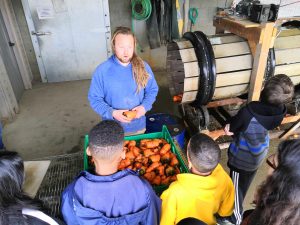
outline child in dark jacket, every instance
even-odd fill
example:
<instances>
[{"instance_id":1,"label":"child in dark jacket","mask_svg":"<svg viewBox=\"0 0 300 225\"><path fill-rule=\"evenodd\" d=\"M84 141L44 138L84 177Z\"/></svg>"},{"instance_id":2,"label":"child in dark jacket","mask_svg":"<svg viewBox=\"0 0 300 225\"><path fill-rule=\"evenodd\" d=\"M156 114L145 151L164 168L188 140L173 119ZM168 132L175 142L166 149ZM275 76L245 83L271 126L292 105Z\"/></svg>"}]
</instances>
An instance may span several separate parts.
<instances>
[{"instance_id":1,"label":"child in dark jacket","mask_svg":"<svg viewBox=\"0 0 300 225\"><path fill-rule=\"evenodd\" d=\"M241 108L237 114L230 119L229 123L225 127L225 133L228 135L233 135L233 140L228 149L228 166L230 169L230 175L233 181L235 189L235 206L231 221L236 224L240 224L242 220L243 209L242 205L248 189L254 177L259 166L267 154L269 146L269 139L268 130L272 130L280 125L286 113L286 106L283 104L292 99L294 91L294 87L290 78L284 74L280 74L273 77L267 81L261 94L260 101L254 101Z\"/></svg>"},{"instance_id":2,"label":"child in dark jacket","mask_svg":"<svg viewBox=\"0 0 300 225\"><path fill-rule=\"evenodd\" d=\"M131 170L116 171L120 160L125 158L125 152L123 148L124 130L116 121L107 120L101 122L92 129L89 134L89 146L86 151L89 156L92 156L95 166L95 174L84 171L67 187L62 196L62 214L66 223L70 225L84 224L87 225L117 224L132 225L159 225L161 201L155 194L152 188L147 181L139 177L137 173Z\"/></svg>"}]
</instances>

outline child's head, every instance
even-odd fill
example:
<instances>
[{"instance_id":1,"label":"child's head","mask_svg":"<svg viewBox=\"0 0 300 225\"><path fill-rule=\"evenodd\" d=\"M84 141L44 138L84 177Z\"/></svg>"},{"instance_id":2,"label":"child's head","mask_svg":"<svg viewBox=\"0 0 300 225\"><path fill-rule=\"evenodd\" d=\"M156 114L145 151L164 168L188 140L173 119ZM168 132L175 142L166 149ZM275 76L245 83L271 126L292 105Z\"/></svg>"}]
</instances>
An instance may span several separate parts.
<instances>
[{"instance_id":1,"label":"child's head","mask_svg":"<svg viewBox=\"0 0 300 225\"><path fill-rule=\"evenodd\" d=\"M120 124L112 120L104 120L92 128L92 129L89 133L89 146L87 152L87 154L92 156L96 159L107 161L110 161L122 154L123 150L124 131Z\"/></svg>"},{"instance_id":2,"label":"child's head","mask_svg":"<svg viewBox=\"0 0 300 225\"><path fill-rule=\"evenodd\" d=\"M287 101L291 101L294 94L294 86L291 80L287 75L283 74L279 74L277 75L272 77L266 82L260 98L262 102L274 105L283 104L289 102Z\"/></svg>"},{"instance_id":3,"label":"child's head","mask_svg":"<svg viewBox=\"0 0 300 225\"><path fill-rule=\"evenodd\" d=\"M22 192L22 187L24 180L24 166L22 158L19 156L17 152L5 151L0 151L0 207L6 206L12 204L14 204L17 198L17 196L21 196Z\"/></svg>"},{"instance_id":4,"label":"child's head","mask_svg":"<svg viewBox=\"0 0 300 225\"><path fill-rule=\"evenodd\" d=\"M213 171L219 162L220 160L220 149L217 143L207 135L200 133L193 135L189 142L187 149L189 162L192 166L197 171L201 173L207 173Z\"/></svg>"}]
</instances>

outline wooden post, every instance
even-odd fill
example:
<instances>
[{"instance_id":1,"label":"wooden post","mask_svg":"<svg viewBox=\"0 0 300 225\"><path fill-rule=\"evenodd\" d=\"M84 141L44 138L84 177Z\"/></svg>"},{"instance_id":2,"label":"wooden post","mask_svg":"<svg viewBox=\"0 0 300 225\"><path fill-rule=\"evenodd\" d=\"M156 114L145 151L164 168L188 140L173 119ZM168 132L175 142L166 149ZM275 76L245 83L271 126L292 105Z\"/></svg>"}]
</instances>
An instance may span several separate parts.
<instances>
[{"instance_id":1,"label":"wooden post","mask_svg":"<svg viewBox=\"0 0 300 225\"><path fill-rule=\"evenodd\" d=\"M256 48L254 59L251 76L250 81L249 93L248 102L253 101L259 100L260 94L262 87L267 61L269 50L272 46L271 45L273 41L273 36L274 32L274 23L266 23L263 29L262 30L259 42Z\"/></svg>"}]
</instances>

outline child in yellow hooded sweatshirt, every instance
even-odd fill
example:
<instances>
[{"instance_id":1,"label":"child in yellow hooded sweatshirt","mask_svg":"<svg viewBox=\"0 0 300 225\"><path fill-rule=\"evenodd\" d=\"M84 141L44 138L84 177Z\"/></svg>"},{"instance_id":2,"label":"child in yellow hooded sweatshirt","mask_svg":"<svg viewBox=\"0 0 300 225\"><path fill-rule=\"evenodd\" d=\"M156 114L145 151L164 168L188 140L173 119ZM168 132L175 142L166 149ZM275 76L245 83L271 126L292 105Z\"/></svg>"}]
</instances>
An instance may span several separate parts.
<instances>
[{"instance_id":1,"label":"child in yellow hooded sweatshirt","mask_svg":"<svg viewBox=\"0 0 300 225\"><path fill-rule=\"evenodd\" d=\"M160 225L172 225L176 224L181 220L188 217L196 218L210 225L216 225L216 215L220 217L227 217L231 215L234 207L234 187L231 179L219 163L220 159L220 148L210 137L204 134L198 133L190 139L187 149L188 162L191 173L179 174L177 176L177 181L173 182L167 190L161 195L162 203L162 213Z\"/></svg>"}]
</instances>

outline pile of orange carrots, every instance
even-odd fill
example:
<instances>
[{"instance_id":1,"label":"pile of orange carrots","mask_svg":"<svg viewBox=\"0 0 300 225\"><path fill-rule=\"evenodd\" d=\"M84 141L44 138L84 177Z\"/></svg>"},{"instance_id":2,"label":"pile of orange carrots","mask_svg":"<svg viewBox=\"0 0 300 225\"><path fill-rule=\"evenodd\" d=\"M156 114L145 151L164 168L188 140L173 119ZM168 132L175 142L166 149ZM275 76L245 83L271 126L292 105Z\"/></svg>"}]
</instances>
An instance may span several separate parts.
<instances>
[{"instance_id":1,"label":"pile of orange carrots","mask_svg":"<svg viewBox=\"0 0 300 225\"><path fill-rule=\"evenodd\" d=\"M169 185L172 181L176 180L176 174L180 173L178 160L175 154L171 152L171 145L164 139L144 139L137 142L133 140L124 142L124 149L126 152L126 158L122 160L119 165L119 170L122 170L126 168L138 171L140 175L141 175L153 185Z\"/></svg>"}]
</instances>

